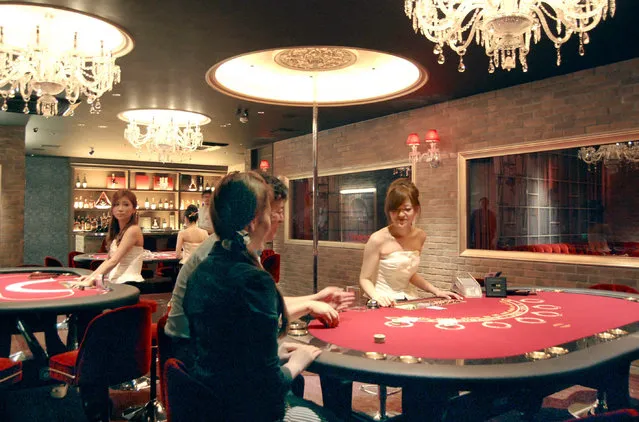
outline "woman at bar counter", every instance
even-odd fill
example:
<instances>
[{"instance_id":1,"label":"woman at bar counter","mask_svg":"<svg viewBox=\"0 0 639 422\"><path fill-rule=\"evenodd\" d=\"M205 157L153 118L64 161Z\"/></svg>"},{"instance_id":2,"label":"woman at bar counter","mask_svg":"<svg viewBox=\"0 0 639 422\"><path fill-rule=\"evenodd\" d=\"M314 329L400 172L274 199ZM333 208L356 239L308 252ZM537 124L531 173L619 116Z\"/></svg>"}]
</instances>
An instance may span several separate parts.
<instances>
[{"instance_id":1,"label":"woman at bar counter","mask_svg":"<svg viewBox=\"0 0 639 422\"><path fill-rule=\"evenodd\" d=\"M106 241L109 246L108 258L94 271L90 275L81 277L74 285L88 287L93 285L98 277L108 277L109 283L141 282L145 281L141 274L143 262L143 234L138 224L137 207L137 199L134 193L126 189L117 191L113 196L111 212L112 217Z\"/></svg>"},{"instance_id":2,"label":"woman at bar counter","mask_svg":"<svg viewBox=\"0 0 639 422\"><path fill-rule=\"evenodd\" d=\"M327 421L322 409L311 403L295 397L290 393L291 380L298 375L321 353L320 349L309 345L293 343L278 344L278 337L285 336L288 325L288 314L284 300L271 276L261 267L257 252L262 249L271 227L271 215L270 206L272 191L258 173L229 173L220 182L214 194L211 213L215 233L219 238L208 256L189 277L183 303L184 311L189 322L190 336L189 346L193 359L188 368L192 376L208 386L211 392L211 420L266 422L283 420Z\"/></svg>"},{"instance_id":3,"label":"woman at bar counter","mask_svg":"<svg viewBox=\"0 0 639 422\"><path fill-rule=\"evenodd\" d=\"M197 223L199 218L198 208L194 205L189 205L185 211L184 218L186 227L178 233L176 245L176 257L180 260L180 264L185 264L188 260L193 252L207 239L209 235L207 231L198 227Z\"/></svg>"},{"instance_id":4,"label":"woman at bar counter","mask_svg":"<svg viewBox=\"0 0 639 422\"><path fill-rule=\"evenodd\" d=\"M360 276L360 284L365 293L383 307L393 306L397 300L408 300L420 298L417 287L438 297L461 299L457 294L439 289L427 281L417 273L422 249L426 239L426 233L421 229L414 226L414 221L420 211L419 192L416 186L407 179L397 179L391 183L388 189L385 201L385 211L389 225L372 234L365 246Z\"/></svg>"}]
</instances>

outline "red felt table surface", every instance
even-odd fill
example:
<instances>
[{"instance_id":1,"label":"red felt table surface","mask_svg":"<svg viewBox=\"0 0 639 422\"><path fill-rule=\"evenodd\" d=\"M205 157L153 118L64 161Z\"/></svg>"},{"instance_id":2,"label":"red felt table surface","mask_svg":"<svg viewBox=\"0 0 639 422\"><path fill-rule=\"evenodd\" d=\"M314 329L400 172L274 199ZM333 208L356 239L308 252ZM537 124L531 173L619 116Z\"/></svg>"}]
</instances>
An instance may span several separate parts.
<instances>
[{"instance_id":1,"label":"red felt table surface","mask_svg":"<svg viewBox=\"0 0 639 422\"><path fill-rule=\"evenodd\" d=\"M468 299L462 302L440 306L442 310L430 309L404 310L396 308L383 308L374 310L341 312L339 326L335 328L326 328L316 320L309 325L310 334L323 341L342 347L365 352L377 352L400 356L407 355L430 359L491 359L518 355L574 341L604 331L639 321L639 303L618 298L573 293L541 292L537 295L521 297ZM386 335L385 343L379 344L374 342L374 334Z\"/></svg>"},{"instance_id":2,"label":"red felt table surface","mask_svg":"<svg viewBox=\"0 0 639 422\"><path fill-rule=\"evenodd\" d=\"M62 283L78 280L78 275L60 275L56 277L29 279L30 272L22 272L20 273L8 273L0 274L0 302L21 302L53 300L74 297L83 297L94 296L105 292L96 289L77 290L65 287Z\"/></svg>"}]
</instances>

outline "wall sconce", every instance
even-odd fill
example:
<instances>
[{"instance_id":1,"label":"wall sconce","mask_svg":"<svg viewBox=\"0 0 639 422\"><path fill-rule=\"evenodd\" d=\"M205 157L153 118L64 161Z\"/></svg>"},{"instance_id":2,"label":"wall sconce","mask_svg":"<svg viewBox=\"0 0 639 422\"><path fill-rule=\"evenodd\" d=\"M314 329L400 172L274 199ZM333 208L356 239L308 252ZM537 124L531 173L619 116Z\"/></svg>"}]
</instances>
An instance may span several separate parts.
<instances>
[{"instance_id":1,"label":"wall sconce","mask_svg":"<svg viewBox=\"0 0 639 422\"><path fill-rule=\"evenodd\" d=\"M411 133L406 140L406 145L410 147L409 158L411 164L415 164L420 161L429 162L431 167L434 168L438 167L440 163L440 158L438 144L440 141L439 136L436 130L431 129L426 132L424 142L429 145L429 150L421 154L418 150L418 148L421 143L418 133Z\"/></svg>"},{"instance_id":2,"label":"wall sconce","mask_svg":"<svg viewBox=\"0 0 639 422\"><path fill-rule=\"evenodd\" d=\"M266 172L270 169L270 165L268 161L266 160L261 160L259 164L259 167L261 171Z\"/></svg>"}]
</instances>

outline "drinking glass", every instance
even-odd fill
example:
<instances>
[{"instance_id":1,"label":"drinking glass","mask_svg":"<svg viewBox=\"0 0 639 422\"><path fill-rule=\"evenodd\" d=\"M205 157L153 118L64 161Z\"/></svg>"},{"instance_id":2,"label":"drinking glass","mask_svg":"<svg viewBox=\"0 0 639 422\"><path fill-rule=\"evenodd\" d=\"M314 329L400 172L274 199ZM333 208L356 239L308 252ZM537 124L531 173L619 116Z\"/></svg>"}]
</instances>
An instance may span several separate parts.
<instances>
[{"instance_id":1,"label":"drinking glass","mask_svg":"<svg viewBox=\"0 0 639 422\"><path fill-rule=\"evenodd\" d=\"M111 291L112 289L110 286L110 280L108 275L97 275L95 279L96 288L101 291L105 293Z\"/></svg>"},{"instance_id":2,"label":"drinking glass","mask_svg":"<svg viewBox=\"0 0 639 422\"><path fill-rule=\"evenodd\" d=\"M363 297L361 287L358 285L350 285L345 287L345 292L353 292L355 296L355 299L352 304L348 309L357 311L362 310L366 310L365 298Z\"/></svg>"}]
</instances>

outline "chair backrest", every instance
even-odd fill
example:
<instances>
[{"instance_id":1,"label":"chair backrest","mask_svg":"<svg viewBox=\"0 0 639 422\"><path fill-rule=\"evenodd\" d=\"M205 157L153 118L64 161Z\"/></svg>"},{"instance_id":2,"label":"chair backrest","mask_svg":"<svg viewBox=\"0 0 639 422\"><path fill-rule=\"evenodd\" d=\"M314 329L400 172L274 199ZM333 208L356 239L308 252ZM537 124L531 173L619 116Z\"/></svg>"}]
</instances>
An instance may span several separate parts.
<instances>
[{"instance_id":1,"label":"chair backrest","mask_svg":"<svg viewBox=\"0 0 639 422\"><path fill-rule=\"evenodd\" d=\"M591 289L604 290L608 291L623 292L628 293L639 294L638 290L626 285L606 283L599 283L601 284L596 284L589 287Z\"/></svg>"},{"instance_id":2,"label":"chair backrest","mask_svg":"<svg viewBox=\"0 0 639 422\"><path fill-rule=\"evenodd\" d=\"M187 373L184 363L174 358L168 359L164 368L164 377L166 381L167 389L167 401L166 405L168 422L194 422L216 420L215 415L210 412L213 412L222 410L215 405L217 401L213 393L210 389ZM224 415L218 415L221 419Z\"/></svg>"},{"instance_id":3,"label":"chair backrest","mask_svg":"<svg viewBox=\"0 0 639 422\"><path fill-rule=\"evenodd\" d=\"M44 259L44 266L47 267L63 267L63 266L62 262L55 258L56 257L46 256Z\"/></svg>"},{"instance_id":4,"label":"chair backrest","mask_svg":"<svg viewBox=\"0 0 639 422\"><path fill-rule=\"evenodd\" d=\"M168 359L173 358L172 343L172 339L164 331L168 317L168 312L160 318L157 323L157 342L158 358L160 370L160 375L159 379L161 388L161 394L160 398L162 403L166 405L167 401L167 388L163 369Z\"/></svg>"},{"instance_id":5,"label":"chair backrest","mask_svg":"<svg viewBox=\"0 0 639 422\"><path fill-rule=\"evenodd\" d=\"M70 251L68 255L68 267L76 268L77 267L77 263L75 262L73 258L78 255L83 254L83 252L77 251Z\"/></svg>"},{"instance_id":6,"label":"chair backrest","mask_svg":"<svg viewBox=\"0 0 639 422\"><path fill-rule=\"evenodd\" d=\"M76 373L78 377L78 384L102 384L113 385L142 376L149 372L151 361L151 309L143 304L122 307L102 313L93 319L88 326L86 332L79 349L76 364Z\"/></svg>"},{"instance_id":7,"label":"chair backrest","mask_svg":"<svg viewBox=\"0 0 639 422\"><path fill-rule=\"evenodd\" d=\"M262 262L263 267L266 271L270 273L277 284L280 278L280 254L274 253L265 258Z\"/></svg>"}]
</instances>

